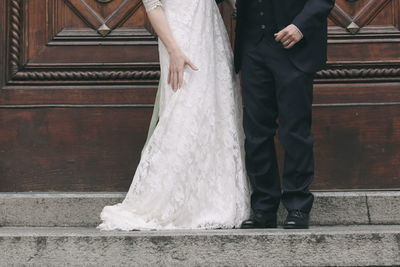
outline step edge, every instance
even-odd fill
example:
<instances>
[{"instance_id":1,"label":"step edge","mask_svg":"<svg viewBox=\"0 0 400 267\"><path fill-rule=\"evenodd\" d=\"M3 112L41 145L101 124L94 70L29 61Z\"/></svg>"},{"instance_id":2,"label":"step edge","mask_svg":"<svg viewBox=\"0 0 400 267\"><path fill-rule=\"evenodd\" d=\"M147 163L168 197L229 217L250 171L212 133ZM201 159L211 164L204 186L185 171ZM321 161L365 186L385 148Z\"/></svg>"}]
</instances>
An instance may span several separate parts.
<instances>
[{"instance_id":1,"label":"step edge","mask_svg":"<svg viewBox=\"0 0 400 267\"><path fill-rule=\"evenodd\" d=\"M279 228L277 229L251 229L253 230L235 229L205 230L170 230L148 231L127 231L117 230L107 231L101 230L91 227L0 227L0 237L16 237L65 236L77 237L84 236L132 236L141 237L174 236L178 237L187 236L208 236L212 237L223 236L303 236L324 235L328 236L345 235L366 235L381 234L400 235L400 226L396 225L359 225L355 226L336 226L310 227L310 229L304 229L292 230Z\"/></svg>"},{"instance_id":2,"label":"step edge","mask_svg":"<svg viewBox=\"0 0 400 267\"><path fill-rule=\"evenodd\" d=\"M0 199L15 198L112 198L119 198L124 197L128 192L0 192ZM320 191L312 191L315 196L318 197L360 197L371 196L369 197L381 196L400 197L400 191L394 190L392 191L336 191L332 192L328 191L324 192Z\"/></svg>"}]
</instances>

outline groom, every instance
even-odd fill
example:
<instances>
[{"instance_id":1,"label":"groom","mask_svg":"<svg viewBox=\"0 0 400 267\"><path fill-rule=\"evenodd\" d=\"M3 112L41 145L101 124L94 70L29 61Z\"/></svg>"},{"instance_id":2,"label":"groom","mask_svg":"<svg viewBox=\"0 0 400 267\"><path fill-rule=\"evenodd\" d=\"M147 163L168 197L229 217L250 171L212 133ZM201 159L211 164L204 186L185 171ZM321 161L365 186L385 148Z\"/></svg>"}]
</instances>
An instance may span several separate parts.
<instances>
[{"instance_id":1,"label":"groom","mask_svg":"<svg viewBox=\"0 0 400 267\"><path fill-rule=\"evenodd\" d=\"M242 228L277 228L277 211L281 200L289 214L284 222L284 228L308 228L310 212L315 198L309 190L314 174L313 136L311 130L312 115L313 79L315 73L323 67L327 59L327 18L334 5L334 0L237 0L237 22L235 48L235 64L236 72L240 71L243 89L246 166L253 190L251 201L253 213L251 218L242 223ZM274 139L276 130L284 149L285 153L282 177L282 186L280 181Z\"/></svg>"}]
</instances>

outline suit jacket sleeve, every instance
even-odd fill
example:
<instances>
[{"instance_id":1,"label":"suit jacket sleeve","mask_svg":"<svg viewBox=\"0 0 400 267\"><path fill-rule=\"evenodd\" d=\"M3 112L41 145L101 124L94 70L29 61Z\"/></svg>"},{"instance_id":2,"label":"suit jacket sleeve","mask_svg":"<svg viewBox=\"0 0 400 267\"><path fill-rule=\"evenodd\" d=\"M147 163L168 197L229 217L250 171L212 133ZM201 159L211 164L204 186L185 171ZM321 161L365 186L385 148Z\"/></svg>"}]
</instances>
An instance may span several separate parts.
<instances>
[{"instance_id":1,"label":"suit jacket sleeve","mask_svg":"<svg viewBox=\"0 0 400 267\"><path fill-rule=\"evenodd\" d=\"M312 34L313 30L319 27L325 23L328 16L331 10L334 6L335 0L307 0L307 1L303 9L295 18L292 23L300 30L305 38Z\"/></svg>"},{"instance_id":2,"label":"suit jacket sleeve","mask_svg":"<svg viewBox=\"0 0 400 267\"><path fill-rule=\"evenodd\" d=\"M218 4L224 1L225 0L216 0L217 4Z\"/></svg>"}]
</instances>

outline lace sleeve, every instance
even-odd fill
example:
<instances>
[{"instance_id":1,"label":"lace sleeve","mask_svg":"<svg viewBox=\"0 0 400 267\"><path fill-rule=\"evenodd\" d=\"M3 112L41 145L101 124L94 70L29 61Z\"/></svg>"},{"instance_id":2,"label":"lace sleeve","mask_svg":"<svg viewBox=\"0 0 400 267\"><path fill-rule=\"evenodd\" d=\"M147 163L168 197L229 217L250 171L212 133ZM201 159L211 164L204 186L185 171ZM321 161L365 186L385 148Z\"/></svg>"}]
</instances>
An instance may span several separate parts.
<instances>
[{"instance_id":1,"label":"lace sleeve","mask_svg":"<svg viewBox=\"0 0 400 267\"><path fill-rule=\"evenodd\" d=\"M162 6L162 4L160 0L142 0L144 5L147 12L152 10L159 6Z\"/></svg>"}]
</instances>

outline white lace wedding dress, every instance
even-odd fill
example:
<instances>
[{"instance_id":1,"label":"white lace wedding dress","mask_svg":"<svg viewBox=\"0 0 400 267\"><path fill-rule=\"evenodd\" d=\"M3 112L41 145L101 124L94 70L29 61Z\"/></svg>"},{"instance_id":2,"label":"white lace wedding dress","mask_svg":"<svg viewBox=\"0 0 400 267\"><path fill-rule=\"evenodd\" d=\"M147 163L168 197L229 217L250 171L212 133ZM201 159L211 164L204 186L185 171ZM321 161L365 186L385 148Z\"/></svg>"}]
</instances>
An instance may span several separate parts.
<instances>
[{"instance_id":1,"label":"white lace wedding dress","mask_svg":"<svg viewBox=\"0 0 400 267\"><path fill-rule=\"evenodd\" d=\"M141 159L128 192L123 202L110 206L105 206L100 215L102 222L97 228L103 230L187 229L212 228L231 228L238 227L242 221L248 218L250 211L250 189L245 172L244 159L241 97L233 67L233 57L227 33L215 0L143 0L147 10L160 6L164 10L175 39L183 51L200 70L194 71L186 67L184 74L184 84L175 94L167 83L169 56L163 43L159 41L161 73L159 92L159 120L142 152Z\"/></svg>"}]
</instances>

